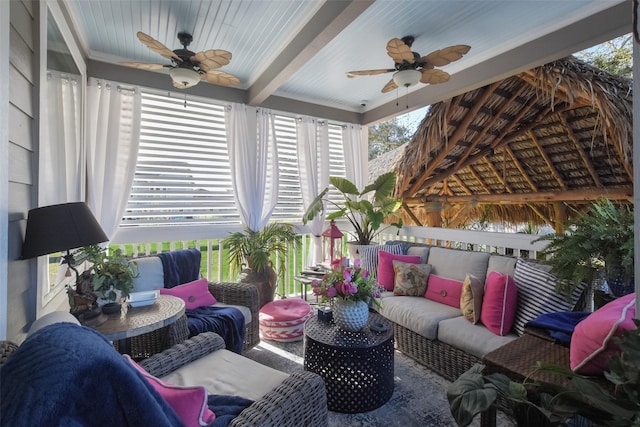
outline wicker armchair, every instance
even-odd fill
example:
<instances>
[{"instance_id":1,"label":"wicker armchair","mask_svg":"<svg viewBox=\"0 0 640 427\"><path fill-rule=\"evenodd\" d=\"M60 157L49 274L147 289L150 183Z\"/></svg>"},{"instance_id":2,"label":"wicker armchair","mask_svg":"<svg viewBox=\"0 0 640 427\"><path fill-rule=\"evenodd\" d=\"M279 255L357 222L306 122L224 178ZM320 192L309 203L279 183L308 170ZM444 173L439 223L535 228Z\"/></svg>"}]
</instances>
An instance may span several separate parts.
<instances>
[{"instance_id":1,"label":"wicker armchair","mask_svg":"<svg viewBox=\"0 0 640 427\"><path fill-rule=\"evenodd\" d=\"M328 413L324 381L318 375L304 371L293 373L278 386L243 411L230 423L230 427L301 427L328 426ZM225 343L217 334L206 332L198 335L184 342L140 362L139 364L152 375L162 377L177 369L214 351L225 348Z\"/></svg>"},{"instance_id":2,"label":"wicker armchair","mask_svg":"<svg viewBox=\"0 0 640 427\"><path fill-rule=\"evenodd\" d=\"M259 329L259 302L258 291L254 284L235 282L209 282L209 290L216 300L226 304L247 306L250 309L252 318L251 322L247 325L245 334L244 351L251 349L260 342Z\"/></svg>"}]
</instances>

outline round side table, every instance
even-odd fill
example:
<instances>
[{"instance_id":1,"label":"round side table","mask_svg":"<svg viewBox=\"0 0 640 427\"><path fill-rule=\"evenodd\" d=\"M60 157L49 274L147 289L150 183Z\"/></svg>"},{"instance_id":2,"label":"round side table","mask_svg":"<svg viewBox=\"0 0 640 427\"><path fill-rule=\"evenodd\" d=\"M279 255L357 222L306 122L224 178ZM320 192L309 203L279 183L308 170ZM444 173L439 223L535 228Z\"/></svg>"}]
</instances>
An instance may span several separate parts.
<instances>
[{"instance_id":1,"label":"round side table","mask_svg":"<svg viewBox=\"0 0 640 427\"><path fill-rule=\"evenodd\" d=\"M328 408L333 411L347 413L366 412L380 407L390 399L394 389L394 345L392 324L377 313L370 313L367 325L360 332L350 332L342 330L331 323L320 321L316 316L306 321L304 335L304 368L319 375L324 379L327 390ZM386 327L385 332L375 332L370 329L372 323L380 323Z\"/></svg>"}]
</instances>

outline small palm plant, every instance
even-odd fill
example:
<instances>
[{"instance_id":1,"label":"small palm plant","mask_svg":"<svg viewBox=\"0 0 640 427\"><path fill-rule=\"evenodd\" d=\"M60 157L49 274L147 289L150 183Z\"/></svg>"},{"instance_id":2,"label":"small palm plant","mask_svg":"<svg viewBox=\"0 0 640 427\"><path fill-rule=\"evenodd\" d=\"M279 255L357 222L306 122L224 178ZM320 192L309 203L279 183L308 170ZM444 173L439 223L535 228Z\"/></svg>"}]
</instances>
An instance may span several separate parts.
<instances>
[{"instance_id":1,"label":"small palm plant","mask_svg":"<svg viewBox=\"0 0 640 427\"><path fill-rule=\"evenodd\" d=\"M282 281L286 268L286 258L288 247L291 243L296 243L299 239L292 224L284 223L270 223L261 230L255 231L247 228L242 232L232 233L225 241L225 245L228 245L232 276L242 271L243 264L259 275L263 276L267 275L274 264L271 256L276 256L277 263L276 272Z\"/></svg>"}]
</instances>

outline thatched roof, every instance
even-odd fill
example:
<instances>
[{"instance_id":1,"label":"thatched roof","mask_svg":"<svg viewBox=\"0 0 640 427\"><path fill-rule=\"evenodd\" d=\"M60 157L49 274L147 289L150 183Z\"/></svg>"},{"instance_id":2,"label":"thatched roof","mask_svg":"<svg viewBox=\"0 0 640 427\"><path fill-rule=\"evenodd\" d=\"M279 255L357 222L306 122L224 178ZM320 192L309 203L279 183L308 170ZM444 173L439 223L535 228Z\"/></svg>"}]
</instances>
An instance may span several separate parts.
<instances>
[{"instance_id":1,"label":"thatched roof","mask_svg":"<svg viewBox=\"0 0 640 427\"><path fill-rule=\"evenodd\" d=\"M632 80L610 74L572 57L568 57L502 80L432 106L413 137L391 168L398 173L398 192L424 226L424 202L442 202L447 210L444 220L454 226L462 221L482 215L494 220L546 222L552 224L565 205L575 206L602 196L617 200L632 201Z\"/></svg>"}]
</instances>

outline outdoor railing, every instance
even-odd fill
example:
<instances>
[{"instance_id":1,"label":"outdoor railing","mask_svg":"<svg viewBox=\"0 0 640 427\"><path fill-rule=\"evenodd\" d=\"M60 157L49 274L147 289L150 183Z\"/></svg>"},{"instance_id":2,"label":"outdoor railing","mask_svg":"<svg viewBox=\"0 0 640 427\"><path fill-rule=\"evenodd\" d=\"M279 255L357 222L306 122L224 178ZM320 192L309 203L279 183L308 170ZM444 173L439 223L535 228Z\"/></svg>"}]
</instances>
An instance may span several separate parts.
<instances>
[{"instance_id":1,"label":"outdoor railing","mask_svg":"<svg viewBox=\"0 0 640 427\"><path fill-rule=\"evenodd\" d=\"M380 244L390 240L399 240L469 250L509 255L524 258L540 258L539 252L546 246L545 242L533 242L540 236L521 233L488 232L413 226L405 226L398 233L396 228L391 227L379 235L377 240ZM224 238L213 239L197 239L166 242L118 243L111 247L121 247L127 256L138 257L185 248L198 248L202 253L201 274L211 281L234 281L235 277L230 277L228 254L224 247ZM279 283L277 294L284 296L300 296L302 292L301 285L294 278L309 267L307 261L310 248L310 234L304 234L298 247L291 246L288 251L286 263L287 269L284 280ZM126 240L126 234L121 234L119 240ZM344 232L349 229L346 225L340 225ZM349 239L345 232L344 243Z\"/></svg>"}]
</instances>

